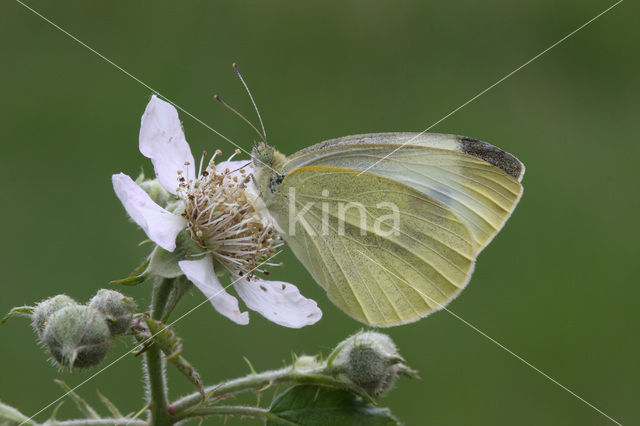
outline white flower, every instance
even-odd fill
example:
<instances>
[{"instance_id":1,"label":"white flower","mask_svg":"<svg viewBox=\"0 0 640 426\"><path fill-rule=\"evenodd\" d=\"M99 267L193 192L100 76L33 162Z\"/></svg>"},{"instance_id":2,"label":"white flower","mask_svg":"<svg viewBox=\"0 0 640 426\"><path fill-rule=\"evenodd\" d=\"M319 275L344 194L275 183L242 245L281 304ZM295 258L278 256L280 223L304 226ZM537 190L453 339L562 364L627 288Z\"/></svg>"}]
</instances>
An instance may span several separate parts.
<instances>
[{"instance_id":1,"label":"white flower","mask_svg":"<svg viewBox=\"0 0 640 426\"><path fill-rule=\"evenodd\" d=\"M266 261L275 255L277 247L283 244L268 217L260 213L259 200L250 178L252 171L251 163L238 161L214 162L220 151L216 153L203 171L201 162L197 174L190 148L186 140L175 107L153 95L142 117L139 144L140 152L152 161L158 182L167 192L175 196L175 201L165 208L155 203L146 192L128 176L122 173L112 176L114 190L130 216L158 246L169 252L176 250L176 236L186 228L194 241L205 253L178 262L180 270L209 299L216 310L238 324L248 324L248 312L241 312L236 298L225 291L214 268L214 263L228 270L235 290L248 307L274 322L287 327L298 328L316 323L323 315L315 302L302 296L296 286L285 282L264 280L256 276L257 273L269 274L263 267L276 264Z\"/></svg>"}]
</instances>

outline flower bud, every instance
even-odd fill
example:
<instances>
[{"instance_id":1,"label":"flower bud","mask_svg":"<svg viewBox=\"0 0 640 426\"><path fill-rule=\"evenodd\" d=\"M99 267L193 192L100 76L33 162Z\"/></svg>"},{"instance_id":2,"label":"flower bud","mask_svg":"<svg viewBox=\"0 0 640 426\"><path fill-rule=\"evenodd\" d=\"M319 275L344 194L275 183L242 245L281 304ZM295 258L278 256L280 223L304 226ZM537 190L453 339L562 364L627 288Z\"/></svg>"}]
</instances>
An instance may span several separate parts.
<instances>
[{"instance_id":1,"label":"flower bud","mask_svg":"<svg viewBox=\"0 0 640 426\"><path fill-rule=\"evenodd\" d=\"M353 383L362 388L373 397L378 397L390 389L393 385L398 375L403 373L407 369L393 342L387 335L371 331L369 332L360 332L342 341L329 357L329 369L345 376Z\"/></svg>"},{"instance_id":2,"label":"flower bud","mask_svg":"<svg viewBox=\"0 0 640 426\"><path fill-rule=\"evenodd\" d=\"M44 300L37 304L31 317L32 326L39 338L41 338L46 325L52 314L61 309L70 306L74 306L78 304L75 301L67 295L61 294Z\"/></svg>"},{"instance_id":3,"label":"flower bud","mask_svg":"<svg viewBox=\"0 0 640 426\"><path fill-rule=\"evenodd\" d=\"M170 195L160 184L157 179L145 179L144 174L141 174L136 180L136 182L151 198L155 203L163 207L165 207L170 199Z\"/></svg>"},{"instance_id":4,"label":"flower bud","mask_svg":"<svg viewBox=\"0 0 640 426\"><path fill-rule=\"evenodd\" d=\"M133 299L116 291L105 289L100 289L97 293L90 301L88 306L101 312L106 320L110 331L113 336L125 334L129 331L133 316L138 306Z\"/></svg>"},{"instance_id":5,"label":"flower bud","mask_svg":"<svg viewBox=\"0 0 640 426\"><path fill-rule=\"evenodd\" d=\"M296 358L294 363L294 367L296 371L303 372L312 371L320 367L321 367L322 363L318 361L317 357L315 356L301 355Z\"/></svg>"},{"instance_id":6,"label":"flower bud","mask_svg":"<svg viewBox=\"0 0 640 426\"><path fill-rule=\"evenodd\" d=\"M106 321L101 312L87 306L76 305L63 308L53 313L49 319L42 335L42 342L48 349L50 354L62 367L71 370L75 367L84 368L98 365L104 358L111 344L111 334Z\"/></svg>"}]
</instances>

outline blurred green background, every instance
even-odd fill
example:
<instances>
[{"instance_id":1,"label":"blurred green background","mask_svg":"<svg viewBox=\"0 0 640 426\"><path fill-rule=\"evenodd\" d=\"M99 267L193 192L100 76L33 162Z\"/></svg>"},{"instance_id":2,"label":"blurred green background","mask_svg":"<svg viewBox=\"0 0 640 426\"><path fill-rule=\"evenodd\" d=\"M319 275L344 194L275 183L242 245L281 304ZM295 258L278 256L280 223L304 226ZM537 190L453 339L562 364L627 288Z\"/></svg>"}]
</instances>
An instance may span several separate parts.
<instances>
[{"instance_id":1,"label":"blurred green background","mask_svg":"<svg viewBox=\"0 0 640 426\"><path fill-rule=\"evenodd\" d=\"M211 99L215 92L253 119L250 104L230 65L238 61L260 107L271 142L286 154L326 139L357 133L392 131L421 131L609 6L611 1L334 1L312 2L282 1L153 2L29 0L28 5L246 149L255 138L248 127ZM639 7L628 0L431 130L484 139L518 156L527 166L524 197L506 227L480 257L471 285L448 308L624 425L639 423L640 372L638 251L640 206L638 169L639 57ZM145 236L128 221L111 188L110 174L122 171L135 175L141 166L151 172L150 163L136 150L140 117L152 92L14 1L4 0L0 6L0 103L2 208L0 212L1 311L64 292L84 302L109 281L129 274L149 248L136 246ZM610 421L445 311L413 324L388 330L410 364L421 372L423 381L402 380L382 402L408 425L607 425ZM252 313L250 326L235 326L206 305L180 322L176 330L185 339L186 353L208 383L248 372L243 355L258 369L277 368L294 353L328 353L337 342L362 327L331 304L289 251L282 258L287 267L275 277L296 282L304 294L318 301L325 315L317 325L301 330L285 330ZM54 377L76 385L98 370L58 374L37 346L26 321L13 320L0 329L0 399L31 415L61 395ZM78 390L94 402L97 387L127 413L141 408L141 373L138 360L128 356ZM187 137L195 152L220 148L230 155L233 147L181 112ZM187 381L171 372L172 396L193 391ZM150 285L124 290L146 306ZM112 348L108 361L115 360L132 345L123 339ZM183 312L204 300L196 291L183 303ZM66 401L57 418L75 415L72 402Z\"/></svg>"}]
</instances>

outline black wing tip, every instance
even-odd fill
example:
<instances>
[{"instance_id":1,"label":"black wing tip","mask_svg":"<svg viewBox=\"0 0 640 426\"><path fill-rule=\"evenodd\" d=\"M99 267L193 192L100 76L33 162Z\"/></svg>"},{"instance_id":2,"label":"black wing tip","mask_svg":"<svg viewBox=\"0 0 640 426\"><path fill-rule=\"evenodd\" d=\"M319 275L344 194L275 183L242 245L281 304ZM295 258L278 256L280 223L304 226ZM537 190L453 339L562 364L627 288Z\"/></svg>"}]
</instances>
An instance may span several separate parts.
<instances>
[{"instance_id":1,"label":"black wing tip","mask_svg":"<svg viewBox=\"0 0 640 426\"><path fill-rule=\"evenodd\" d=\"M479 158L499 168L509 175L520 181L524 173L524 165L515 156L488 143L475 139L463 136L458 136L461 151L466 154Z\"/></svg>"}]
</instances>

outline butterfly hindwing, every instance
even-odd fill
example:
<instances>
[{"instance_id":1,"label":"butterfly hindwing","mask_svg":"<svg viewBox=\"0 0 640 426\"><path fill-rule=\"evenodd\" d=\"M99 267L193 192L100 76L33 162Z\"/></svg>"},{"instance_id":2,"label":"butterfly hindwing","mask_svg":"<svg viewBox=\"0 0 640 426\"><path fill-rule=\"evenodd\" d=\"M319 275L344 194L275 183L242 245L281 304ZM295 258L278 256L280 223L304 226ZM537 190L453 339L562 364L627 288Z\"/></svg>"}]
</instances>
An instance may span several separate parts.
<instances>
[{"instance_id":1,"label":"butterfly hindwing","mask_svg":"<svg viewBox=\"0 0 640 426\"><path fill-rule=\"evenodd\" d=\"M466 285L474 265L474 241L467 227L449 208L438 201L402 183L376 174L343 168L320 166L304 166L286 174L270 204L270 209L292 250L318 283L324 287L332 301L354 318L369 325L385 327L410 322L423 317L445 305Z\"/></svg>"}]
</instances>

